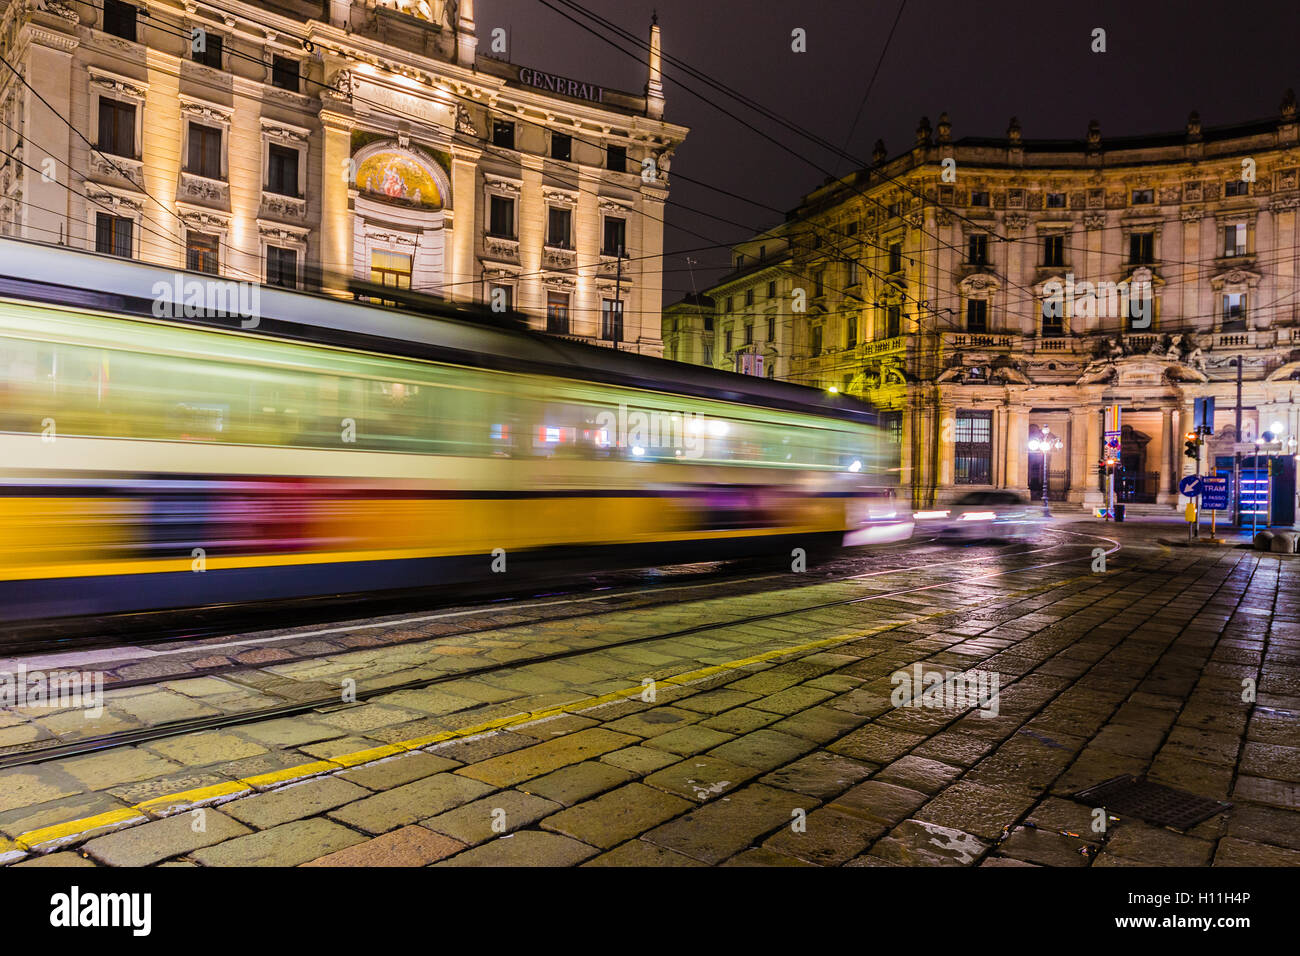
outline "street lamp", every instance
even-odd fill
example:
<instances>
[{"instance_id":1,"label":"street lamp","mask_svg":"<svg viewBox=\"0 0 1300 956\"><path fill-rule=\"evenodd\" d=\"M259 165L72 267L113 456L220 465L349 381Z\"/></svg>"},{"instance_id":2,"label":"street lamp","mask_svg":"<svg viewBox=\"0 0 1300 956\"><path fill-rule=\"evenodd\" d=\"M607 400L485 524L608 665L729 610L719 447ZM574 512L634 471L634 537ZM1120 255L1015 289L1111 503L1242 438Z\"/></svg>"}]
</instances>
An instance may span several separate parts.
<instances>
[{"instance_id":1,"label":"street lamp","mask_svg":"<svg viewBox=\"0 0 1300 956\"><path fill-rule=\"evenodd\" d=\"M1049 428L1045 425L1040 427L1040 438L1029 440L1028 447L1030 451L1041 451L1043 456L1042 483L1042 495L1044 514L1050 517L1050 508L1048 492L1049 475L1048 460L1049 453L1054 450L1062 450L1063 442L1050 432Z\"/></svg>"}]
</instances>

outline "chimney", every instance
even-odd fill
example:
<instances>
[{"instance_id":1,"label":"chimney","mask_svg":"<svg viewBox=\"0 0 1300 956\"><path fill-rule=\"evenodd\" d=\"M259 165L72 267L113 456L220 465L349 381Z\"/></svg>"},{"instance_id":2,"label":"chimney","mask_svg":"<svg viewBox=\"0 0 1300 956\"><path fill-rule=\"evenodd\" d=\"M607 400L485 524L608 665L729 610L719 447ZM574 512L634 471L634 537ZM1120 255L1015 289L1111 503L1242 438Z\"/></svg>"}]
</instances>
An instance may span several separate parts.
<instances>
[{"instance_id":1,"label":"chimney","mask_svg":"<svg viewBox=\"0 0 1300 956\"><path fill-rule=\"evenodd\" d=\"M646 107L647 115L655 119L662 119L665 100L662 80L661 57L661 41L660 30L657 20L657 11L652 16L650 33L649 70L646 91Z\"/></svg>"}]
</instances>

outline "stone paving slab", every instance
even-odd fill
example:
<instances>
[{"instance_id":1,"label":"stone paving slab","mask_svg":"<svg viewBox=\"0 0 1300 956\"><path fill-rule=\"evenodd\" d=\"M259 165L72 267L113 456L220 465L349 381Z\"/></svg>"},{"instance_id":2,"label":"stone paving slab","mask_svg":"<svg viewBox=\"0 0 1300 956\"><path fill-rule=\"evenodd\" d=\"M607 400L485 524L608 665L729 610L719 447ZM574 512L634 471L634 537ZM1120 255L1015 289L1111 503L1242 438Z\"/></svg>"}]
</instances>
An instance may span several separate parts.
<instances>
[{"instance_id":1,"label":"stone paving slab","mask_svg":"<svg viewBox=\"0 0 1300 956\"><path fill-rule=\"evenodd\" d=\"M280 719L152 741L145 746L0 771L0 829L24 865L839 865L862 866L1295 865L1300 849L1300 749L1293 732L1300 699L1300 558L1152 548L1124 529L1131 548L1112 556L1106 574L1090 574L1088 562L966 582L953 566L746 596L745 614L940 583L937 587L872 603L837 607L501 671ZM292 684L299 694L349 677L376 685L487 655L520 656L741 616L735 597L584 620L582 629L512 622L424 645L361 646L310 661L269 660L261 670L116 690L112 711L139 720L165 719L181 695L202 710L231 697L236 675L259 693ZM1103 832L1093 831L1094 809L1069 799L1075 790L1130 771L1236 804L1184 834L1109 815ZM892 699L897 673L998 672L997 715L970 706L900 706ZM77 817L115 819L160 796L165 813L207 801L205 828L184 812L31 848L23 839ZM1242 676L1258 678L1259 700L1242 701ZM21 728L30 715L3 712L0 730ZM654 700L641 698L645 678L658 682Z\"/></svg>"}]
</instances>

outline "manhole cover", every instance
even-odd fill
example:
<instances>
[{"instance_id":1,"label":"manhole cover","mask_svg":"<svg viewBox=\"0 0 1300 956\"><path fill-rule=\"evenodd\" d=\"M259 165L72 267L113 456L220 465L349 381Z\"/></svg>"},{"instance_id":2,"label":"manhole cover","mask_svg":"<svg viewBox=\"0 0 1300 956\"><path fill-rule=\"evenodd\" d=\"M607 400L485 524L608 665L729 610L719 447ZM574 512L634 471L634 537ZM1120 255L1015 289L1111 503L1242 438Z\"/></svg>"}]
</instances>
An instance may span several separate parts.
<instances>
[{"instance_id":1,"label":"manhole cover","mask_svg":"<svg viewBox=\"0 0 1300 956\"><path fill-rule=\"evenodd\" d=\"M1216 814L1231 809L1232 804L1207 798L1147 781L1143 778L1130 775L1121 775L1073 794L1073 798L1121 816L1130 815L1152 824L1186 830Z\"/></svg>"}]
</instances>

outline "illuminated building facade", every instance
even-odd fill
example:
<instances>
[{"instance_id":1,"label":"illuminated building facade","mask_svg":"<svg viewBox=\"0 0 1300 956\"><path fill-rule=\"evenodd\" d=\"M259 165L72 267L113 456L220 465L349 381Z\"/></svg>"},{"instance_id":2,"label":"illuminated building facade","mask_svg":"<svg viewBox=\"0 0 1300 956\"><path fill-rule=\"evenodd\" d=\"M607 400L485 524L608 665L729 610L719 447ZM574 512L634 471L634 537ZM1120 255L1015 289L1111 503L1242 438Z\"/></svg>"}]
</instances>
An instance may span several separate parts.
<instances>
[{"instance_id":1,"label":"illuminated building facade","mask_svg":"<svg viewBox=\"0 0 1300 956\"><path fill-rule=\"evenodd\" d=\"M687 130L664 121L658 25L652 26L650 68L644 93L633 95L481 53L472 0L341 0L241 3L8 0L0 17L0 53L23 77L0 65L1 216L3 233L253 281L298 287L318 271L523 310L538 329L649 354L660 354L662 224L671 157Z\"/></svg>"},{"instance_id":2,"label":"illuminated building facade","mask_svg":"<svg viewBox=\"0 0 1300 956\"><path fill-rule=\"evenodd\" d=\"M891 159L878 143L872 166L816 190L781 225L791 243L790 262L780 264L790 296L769 307L787 322L786 338L775 338L794 382L846 391L877 402L902 449L903 479L917 506L947 502L976 489L1011 489L1040 498L1045 476L1049 497L1082 509L1102 505L1103 408L1122 408L1120 499L1134 509L1171 511L1180 507L1178 480L1196 467L1183 448L1197 397L1216 399L1215 431L1203 452L1207 470L1233 473L1240 453L1250 482L1258 438L1281 424L1279 441L1261 449L1282 461L1282 494L1292 494L1294 439L1300 427L1300 139L1295 96L1288 91L1275 118L1231 126L1204 129L1195 113L1178 133L1104 140L1095 122L1083 140L1027 140L1014 119L1004 137L953 139L946 114L933 129L923 118L912 149ZM703 292L714 304L711 365L733 369L747 300L719 293L745 281L742 270ZM1028 447L1045 427L1064 444L1047 461ZM1241 426L1237 426L1238 371L1241 376Z\"/></svg>"}]
</instances>

